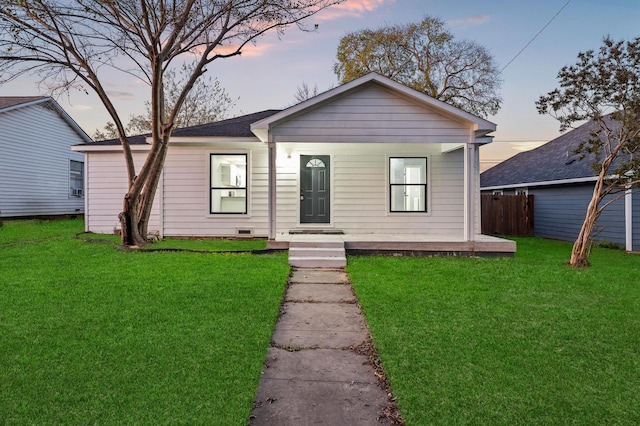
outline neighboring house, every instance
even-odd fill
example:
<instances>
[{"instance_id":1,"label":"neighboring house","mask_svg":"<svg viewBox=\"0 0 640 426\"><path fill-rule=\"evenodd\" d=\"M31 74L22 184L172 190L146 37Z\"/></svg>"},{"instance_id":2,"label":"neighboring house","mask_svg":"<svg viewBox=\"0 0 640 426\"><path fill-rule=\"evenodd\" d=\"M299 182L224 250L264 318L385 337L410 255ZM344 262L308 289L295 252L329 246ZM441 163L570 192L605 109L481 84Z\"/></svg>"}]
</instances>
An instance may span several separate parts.
<instances>
[{"instance_id":1,"label":"neighboring house","mask_svg":"<svg viewBox=\"0 0 640 426\"><path fill-rule=\"evenodd\" d=\"M542 237L570 241L575 241L585 217L587 207L591 199L597 175L592 168L593 154L580 159L580 155L574 154L580 143L588 139L593 128L594 123L586 123L533 150L520 153L489 169L481 174L481 190L483 194L523 194L534 195L534 235ZM615 201L607 207L597 221L594 237L595 241L610 242L625 246L629 251L640 248L640 195L630 194Z\"/></svg>"},{"instance_id":2,"label":"neighboring house","mask_svg":"<svg viewBox=\"0 0 640 426\"><path fill-rule=\"evenodd\" d=\"M91 142L90 138L82 130L51 97L0 97L0 190L0 217L28 217L82 214L84 210L84 155L70 150L72 145Z\"/></svg>"},{"instance_id":3,"label":"neighboring house","mask_svg":"<svg viewBox=\"0 0 640 426\"><path fill-rule=\"evenodd\" d=\"M376 74L370 74L284 110L270 110L209 124L174 130L148 228L164 236L238 237L249 236L269 238L269 247L286 248L291 233L311 232L343 233L346 241L359 241L359 247L373 250L394 248L430 251L473 251L514 252L515 243L480 235L478 151L480 145L492 141L487 135L495 130L496 125ZM118 216L127 184L122 150L116 140L73 147L77 151L85 153L87 165L86 231L109 233L119 228ZM138 168L149 149L147 138L138 137L132 146ZM425 244L406 246L402 244L419 241Z\"/></svg>"}]
</instances>

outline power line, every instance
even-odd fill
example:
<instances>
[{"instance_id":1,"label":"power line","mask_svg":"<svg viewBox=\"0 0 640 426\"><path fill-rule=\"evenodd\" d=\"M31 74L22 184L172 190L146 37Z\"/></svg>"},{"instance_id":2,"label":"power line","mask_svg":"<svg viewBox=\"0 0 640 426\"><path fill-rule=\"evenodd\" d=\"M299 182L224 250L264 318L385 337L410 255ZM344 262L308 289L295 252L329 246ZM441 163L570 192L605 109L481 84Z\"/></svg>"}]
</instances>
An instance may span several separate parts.
<instances>
[{"instance_id":1,"label":"power line","mask_svg":"<svg viewBox=\"0 0 640 426\"><path fill-rule=\"evenodd\" d=\"M504 67L500 70L500 74L531 44L551 23L569 4L572 0L568 0L558 11L536 34Z\"/></svg>"},{"instance_id":2,"label":"power line","mask_svg":"<svg viewBox=\"0 0 640 426\"><path fill-rule=\"evenodd\" d=\"M491 142L494 143L522 143L531 142L535 143L540 142L545 142L550 140L548 139L529 139L509 140L503 140L495 139Z\"/></svg>"}]
</instances>

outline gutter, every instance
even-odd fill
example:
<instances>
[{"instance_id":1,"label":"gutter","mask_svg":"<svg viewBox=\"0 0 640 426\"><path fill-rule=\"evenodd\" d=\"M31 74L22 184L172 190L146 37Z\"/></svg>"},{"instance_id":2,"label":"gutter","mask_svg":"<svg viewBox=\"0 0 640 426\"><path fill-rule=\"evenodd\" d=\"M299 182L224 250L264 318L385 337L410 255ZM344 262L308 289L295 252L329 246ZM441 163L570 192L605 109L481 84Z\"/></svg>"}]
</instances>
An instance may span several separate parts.
<instances>
[{"instance_id":1,"label":"gutter","mask_svg":"<svg viewBox=\"0 0 640 426\"><path fill-rule=\"evenodd\" d=\"M595 175L590 177L575 178L569 179L556 180L533 182L526 182L504 185L485 186L480 188L482 190L507 189L526 187L546 186L555 185L578 183L594 182L598 179Z\"/></svg>"}]
</instances>

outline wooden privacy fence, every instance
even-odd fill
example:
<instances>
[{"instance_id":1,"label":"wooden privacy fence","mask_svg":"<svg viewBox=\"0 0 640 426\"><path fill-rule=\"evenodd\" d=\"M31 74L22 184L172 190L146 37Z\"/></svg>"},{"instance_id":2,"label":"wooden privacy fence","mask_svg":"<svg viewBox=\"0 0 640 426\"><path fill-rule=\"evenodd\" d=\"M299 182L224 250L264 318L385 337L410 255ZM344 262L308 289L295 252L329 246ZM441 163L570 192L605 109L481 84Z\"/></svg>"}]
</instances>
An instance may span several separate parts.
<instances>
[{"instance_id":1,"label":"wooden privacy fence","mask_svg":"<svg viewBox=\"0 0 640 426\"><path fill-rule=\"evenodd\" d=\"M483 234L492 235L525 236L534 236L534 219L533 215L534 209L534 195L481 195L481 211L482 217L481 226Z\"/></svg>"}]
</instances>

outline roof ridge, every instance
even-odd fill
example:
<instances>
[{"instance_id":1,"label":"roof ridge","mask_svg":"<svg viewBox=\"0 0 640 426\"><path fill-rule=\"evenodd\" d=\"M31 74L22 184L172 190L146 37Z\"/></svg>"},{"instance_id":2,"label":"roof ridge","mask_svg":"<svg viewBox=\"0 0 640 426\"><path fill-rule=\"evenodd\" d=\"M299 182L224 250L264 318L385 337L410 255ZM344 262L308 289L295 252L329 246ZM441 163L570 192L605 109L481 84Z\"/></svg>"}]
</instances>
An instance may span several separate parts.
<instances>
[{"instance_id":1,"label":"roof ridge","mask_svg":"<svg viewBox=\"0 0 640 426\"><path fill-rule=\"evenodd\" d=\"M182 137L213 137L217 136L226 137L249 137L253 136L250 130L250 124L260 119L274 114L280 111L279 109L270 109L230 118L218 121L174 129L171 136ZM152 134L147 132L140 134L127 136L131 144L142 144L147 142L144 140ZM116 145L121 143L117 137L94 142L92 143L103 145Z\"/></svg>"},{"instance_id":2,"label":"roof ridge","mask_svg":"<svg viewBox=\"0 0 640 426\"><path fill-rule=\"evenodd\" d=\"M49 99L49 96L0 96L0 112L7 108L13 107L17 107L23 104L27 104L35 101Z\"/></svg>"}]
</instances>

